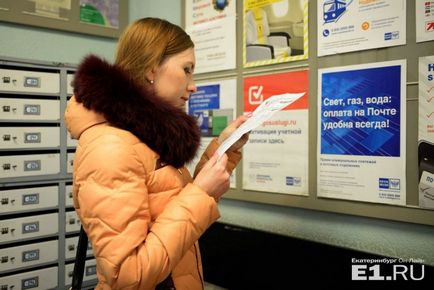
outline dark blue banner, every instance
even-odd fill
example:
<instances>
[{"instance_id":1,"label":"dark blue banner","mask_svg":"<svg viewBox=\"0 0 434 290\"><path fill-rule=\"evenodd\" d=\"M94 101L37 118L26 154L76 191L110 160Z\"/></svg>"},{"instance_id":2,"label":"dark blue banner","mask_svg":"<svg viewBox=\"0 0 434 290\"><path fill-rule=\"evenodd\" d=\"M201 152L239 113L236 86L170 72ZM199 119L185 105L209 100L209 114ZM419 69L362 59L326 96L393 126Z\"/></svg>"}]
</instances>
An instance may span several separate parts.
<instances>
[{"instance_id":1,"label":"dark blue banner","mask_svg":"<svg viewBox=\"0 0 434 290\"><path fill-rule=\"evenodd\" d=\"M371 68L338 72L330 72L322 74L321 119L321 154L328 154L374 156L388 156L399 157L400 153L401 83L401 66L390 66L386 67Z\"/></svg>"}]
</instances>

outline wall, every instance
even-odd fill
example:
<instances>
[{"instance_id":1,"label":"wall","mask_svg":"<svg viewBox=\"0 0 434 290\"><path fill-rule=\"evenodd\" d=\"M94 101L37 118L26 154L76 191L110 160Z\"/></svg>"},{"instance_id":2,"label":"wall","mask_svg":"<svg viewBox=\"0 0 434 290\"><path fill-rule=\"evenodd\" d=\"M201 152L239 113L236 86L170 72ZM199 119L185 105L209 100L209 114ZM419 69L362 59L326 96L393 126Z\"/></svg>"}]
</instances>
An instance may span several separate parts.
<instances>
[{"instance_id":1,"label":"wall","mask_svg":"<svg viewBox=\"0 0 434 290\"><path fill-rule=\"evenodd\" d=\"M221 222L253 228L318 242L386 256L424 259L427 264L434 265L434 227L375 219L303 209L262 204L227 199L221 201ZM28 59L61 62L77 64L86 53L95 53L112 61L115 47L115 40L65 32L5 23L0 22L0 57ZM154 16L164 18L177 24L181 24L181 1L165 0L130 0L129 11L130 20L148 16ZM310 17L311 27L315 17Z\"/></svg>"},{"instance_id":2,"label":"wall","mask_svg":"<svg viewBox=\"0 0 434 290\"><path fill-rule=\"evenodd\" d=\"M116 42L115 39L91 36L90 35L66 32L9 23L0 22L0 57L28 59L43 61L50 61L76 64L86 55L90 53L95 53L109 60L113 60ZM155 16L168 19L177 24L180 24L180 2L168 0L149 0L145 1L137 0L129 0L129 17L130 21L140 18L150 16ZM172 9L165 9L170 6Z\"/></svg>"}]
</instances>

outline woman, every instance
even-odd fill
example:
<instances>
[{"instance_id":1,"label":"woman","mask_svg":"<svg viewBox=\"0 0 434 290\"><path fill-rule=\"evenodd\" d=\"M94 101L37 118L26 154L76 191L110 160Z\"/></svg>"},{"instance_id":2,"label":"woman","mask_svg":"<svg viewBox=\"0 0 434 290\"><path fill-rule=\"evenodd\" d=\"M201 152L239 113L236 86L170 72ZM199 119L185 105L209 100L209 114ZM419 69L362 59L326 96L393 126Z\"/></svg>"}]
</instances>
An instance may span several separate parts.
<instances>
[{"instance_id":1,"label":"woman","mask_svg":"<svg viewBox=\"0 0 434 290\"><path fill-rule=\"evenodd\" d=\"M220 158L214 153L218 147L246 118L240 117L225 129L219 137L212 141L199 162L193 179L183 165L195 156L200 140L199 130L194 119L186 114L183 108L191 93L197 91L192 76L195 64L194 48L190 37L179 27L161 19L145 18L132 23L121 36L118 44L115 64L111 65L95 56L87 56L77 70L74 80L74 95L69 102L65 114L68 129L73 137L79 139L74 162L73 192L74 206L92 245L97 264L98 285L96 289L154 289L157 284L171 285L179 289L204 289L198 239L219 216L217 201L229 189L229 175L241 158L239 150L247 140L246 135L236 143Z\"/></svg>"}]
</instances>

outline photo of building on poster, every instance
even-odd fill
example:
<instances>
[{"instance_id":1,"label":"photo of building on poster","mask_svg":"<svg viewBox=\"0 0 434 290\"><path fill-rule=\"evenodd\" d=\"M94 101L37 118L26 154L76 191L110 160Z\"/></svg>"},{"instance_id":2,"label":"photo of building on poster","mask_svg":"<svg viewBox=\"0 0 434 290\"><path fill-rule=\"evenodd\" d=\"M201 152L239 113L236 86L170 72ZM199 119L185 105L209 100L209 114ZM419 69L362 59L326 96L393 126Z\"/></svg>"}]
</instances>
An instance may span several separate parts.
<instances>
[{"instance_id":1,"label":"photo of building on poster","mask_svg":"<svg viewBox=\"0 0 434 290\"><path fill-rule=\"evenodd\" d=\"M187 108L188 114L194 116L196 119L201 132L201 144L195 159L187 165L187 167L192 175L196 165L206 148L212 140L214 138L218 137L223 130L236 118L236 96L237 92L236 79L226 79L228 80L211 81L209 82L197 83L197 91L190 95ZM231 177L230 184L232 188L235 188L236 182L235 177L236 175L234 170Z\"/></svg>"},{"instance_id":2,"label":"photo of building on poster","mask_svg":"<svg viewBox=\"0 0 434 290\"><path fill-rule=\"evenodd\" d=\"M318 105L319 110L318 123L318 196L323 197L402 205L406 205L406 142L406 60L399 60L359 65L320 69L318 87L319 92Z\"/></svg>"},{"instance_id":3,"label":"photo of building on poster","mask_svg":"<svg viewBox=\"0 0 434 290\"><path fill-rule=\"evenodd\" d=\"M305 93L302 97L280 111L274 113L272 117L250 132L248 142L243 148L243 189L297 195L308 195L308 151L309 147L308 140L308 70L247 77L244 80L244 114L252 112L271 96L289 93Z\"/></svg>"},{"instance_id":4,"label":"photo of building on poster","mask_svg":"<svg viewBox=\"0 0 434 290\"><path fill-rule=\"evenodd\" d=\"M244 67L249 67L301 60L308 58L308 0L244 0L243 5L244 9L243 60Z\"/></svg>"},{"instance_id":5,"label":"photo of building on poster","mask_svg":"<svg viewBox=\"0 0 434 290\"><path fill-rule=\"evenodd\" d=\"M428 208L434 209L434 56L419 57L419 113L418 156L419 178L419 207Z\"/></svg>"},{"instance_id":6,"label":"photo of building on poster","mask_svg":"<svg viewBox=\"0 0 434 290\"><path fill-rule=\"evenodd\" d=\"M406 44L406 0L384 0L380 1L358 0L317 0L318 56L322 56L362 50L400 45Z\"/></svg>"},{"instance_id":7,"label":"photo of building on poster","mask_svg":"<svg viewBox=\"0 0 434 290\"><path fill-rule=\"evenodd\" d=\"M189 34L195 45L196 63L195 73L202 73L233 69L236 67L236 0L217 1L205 0L185 0L185 14L186 32Z\"/></svg>"},{"instance_id":8,"label":"photo of building on poster","mask_svg":"<svg viewBox=\"0 0 434 290\"><path fill-rule=\"evenodd\" d=\"M419 0L415 0L416 10L416 42L421 42L430 41L434 40L434 1Z\"/></svg>"}]
</instances>

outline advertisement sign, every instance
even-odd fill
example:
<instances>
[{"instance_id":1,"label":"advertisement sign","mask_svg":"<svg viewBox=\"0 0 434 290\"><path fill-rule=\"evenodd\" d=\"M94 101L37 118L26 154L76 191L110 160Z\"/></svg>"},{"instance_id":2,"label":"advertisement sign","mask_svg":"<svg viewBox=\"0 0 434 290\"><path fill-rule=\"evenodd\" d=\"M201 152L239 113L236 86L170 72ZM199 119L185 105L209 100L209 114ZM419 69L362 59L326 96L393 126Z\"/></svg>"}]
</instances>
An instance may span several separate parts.
<instances>
[{"instance_id":1,"label":"advertisement sign","mask_svg":"<svg viewBox=\"0 0 434 290\"><path fill-rule=\"evenodd\" d=\"M186 10L185 9L186 31L189 34L195 45L196 63L195 73L202 73L233 69L236 67L236 1L232 0L222 1L196 0L185 0Z\"/></svg>"},{"instance_id":2,"label":"advertisement sign","mask_svg":"<svg viewBox=\"0 0 434 290\"><path fill-rule=\"evenodd\" d=\"M274 113L271 118L265 121L258 127L250 132L248 143L243 147L243 189L298 195L308 195L308 74L308 70L249 77L244 79L244 114L252 112L271 96L289 93L305 93L304 95L282 110Z\"/></svg>"},{"instance_id":3,"label":"advertisement sign","mask_svg":"<svg viewBox=\"0 0 434 290\"><path fill-rule=\"evenodd\" d=\"M352 0L317 0L318 56L322 56L362 50L400 45L406 44L406 0L360 0L356 1Z\"/></svg>"},{"instance_id":4,"label":"advertisement sign","mask_svg":"<svg viewBox=\"0 0 434 290\"><path fill-rule=\"evenodd\" d=\"M419 117L418 156L419 178L419 206L421 207L434 209L434 56L419 57Z\"/></svg>"},{"instance_id":5,"label":"advertisement sign","mask_svg":"<svg viewBox=\"0 0 434 290\"><path fill-rule=\"evenodd\" d=\"M196 165L208 145L212 140L214 138L218 137L223 130L236 118L236 79L228 79L226 80L214 81L198 83L196 92L190 95L187 108L189 114L195 117L201 130L201 144L195 159L187 165L187 167L192 175ZM230 185L234 189L236 185L235 174L235 169L231 176Z\"/></svg>"},{"instance_id":6,"label":"advertisement sign","mask_svg":"<svg viewBox=\"0 0 434 290\"><path fill-rule=\"evenodd\" d=\"M406 178L405 171L406 149L405 143L406 131L406 60L399 60L361 65L338 67L319 70L318 127L318 196L382 203L406 205Z\"/></svg>"},{"instance_id":7,"label":"advertisement sign","mask_svg":"<svg viewBox=\"0 0 434 290\"><path fill-rule=\"evenodd\" d=\"M243 61L244 67L250 67L308 59L308 0L244 0L244 7Z\"/></svg>"}]
</instances>

